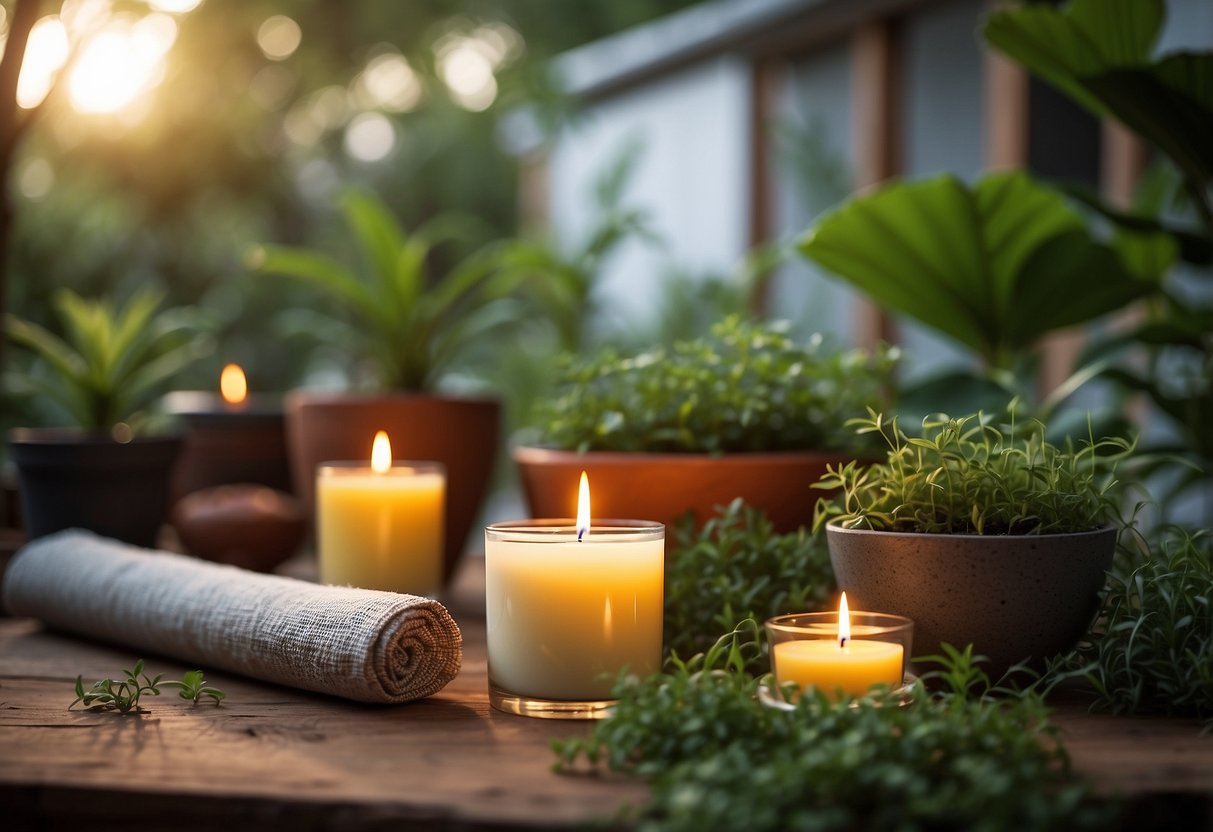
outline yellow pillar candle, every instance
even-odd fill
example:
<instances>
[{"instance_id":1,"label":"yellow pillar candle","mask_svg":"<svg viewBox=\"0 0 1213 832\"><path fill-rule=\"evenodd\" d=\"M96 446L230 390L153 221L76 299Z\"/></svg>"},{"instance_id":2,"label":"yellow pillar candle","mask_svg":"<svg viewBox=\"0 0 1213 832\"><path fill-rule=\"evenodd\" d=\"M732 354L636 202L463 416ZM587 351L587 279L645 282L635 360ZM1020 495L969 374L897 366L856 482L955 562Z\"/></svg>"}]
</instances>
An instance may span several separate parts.
<instances>
[{"instance_id":1,"label":"yellow pillar candle","mask_svg":"<svg viewBox=\"0 0 1213 832\"><path fill-rule=\"evenodd\" d=\"M326 463L319 467L316 488L317 546L321 582L420 595L433 593L441 586L445 490L445 474L439 463L392 463L389 438L382 430L376 437L370 467L356 463Z\"/></svg>"},{"instance_id":2,"label":"yellow pillar candle","mask_svg":"<svg viewBox=\"0 0 1213 832\"><path fill-rule=\"evenodd\" d=\"M486 530L486 603L488 666L492 702L501 708L501 697L586 703L608 698L621 668L644 676L658 670L661 664L663 608L664 526L646 521L605 521L600 525L589 525L587 485L584 522L535 520L491 525ZM525 708L502 708L517 713L529 713Z\"/></svg>"},{"instance_id":3,"label":"yellow pillar candle","mask_svg":"<svg viewBox=\"0 0 1213 832\"><path fill-rule=\"evenodd\" d=\"M772 642L771 649L773 670L779 686L794 682L799 689L814 687L832 698L840 694L853 697L864 695L875 685L881 684L896 688L903 682L905 652L902 643L880 640L856 639L851 636L877 632L880 628L857 626L852 630L845 592L841 596L838 623L835 631L828 633L813 625L797 628L804 637Z\"/></svg>"}]
</instances>

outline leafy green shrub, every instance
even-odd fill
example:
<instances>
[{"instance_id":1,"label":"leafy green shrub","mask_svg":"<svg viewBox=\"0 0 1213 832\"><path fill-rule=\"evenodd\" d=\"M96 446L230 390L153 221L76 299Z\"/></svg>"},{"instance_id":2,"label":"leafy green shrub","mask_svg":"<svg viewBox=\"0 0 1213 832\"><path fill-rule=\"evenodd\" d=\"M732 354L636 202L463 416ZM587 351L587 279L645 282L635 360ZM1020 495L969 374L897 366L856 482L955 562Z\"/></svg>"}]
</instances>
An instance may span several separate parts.
<instances>
[{"instance_id":1,"label":"leafy green shrub","mask_svg":"<svg viewBox=\"0 0 1213 832\"><path fill-rule=\"evenodd\" d=\"M890 707L875 697L833 704L821 695L802 696L793 712L766 708L754 699L760 680L746 671L757 649L757 626L752 620L705 653L684 662L674 658L666 672L645 679L623 678L614 692L620 699L613 717L596 724L590 737L554 742L560 770L573 770L580 759L615 770L653 778L652 801L641 810L640 830L744 829L748 830L961 829L1096 829L1110 821L1114 806L1096 801L1089 787L1076 781L1038 693L1026 692L994 700L969 651L944 656L934 693L916 684L912 708Z\"/></svg>"},{"instance_id":2,"label":"leafy green shrub","mask_svg":"<svg viewBox=\"0 0 1213 832\"><path fill-rule=\"evenodd\" d=\"M801 346L788 336L786 325L747 323L732 315L714 327L711 336L624 358L607 348L595 360L567 365L558 381L557 394L539 411L541 442L560 448L584 450L674 452L749 452L821 448L853 449L864 444L844 428L845 420L877 404L889 383L896 353L887 349L872 355L860 350L840 352L827 349L819 336Z\"/></svg>"},{"instance_id":3,"label":"leafy green shrub","mask_svg":"<svg viewBox=\"0 0 1213 832\"><path fill-rule=\"evenodd\" d=\"M181 369L211 349L209 339L201 338L193 316L181 309L157 311L163 295L150 290L139 291L120 307L106 300L88 300L67 289L56 293L53 303L66 331L63 338L34 323L9 315L5 316L6 333L13 342L31 351L41 363L30 372L6 376L6 386L13 392L35 395L59 407L81 429L106 432L123 422L135 429L148 418L147 410Z\"/></svg>"},{"instance_id":4,"label":"leafy green shrub","mask_svg":"<svg viewBox=\"0 0 1213 832\"><path fill-rule=\"evenodd\" d=\"M721 632L732 630L741 621L748 618L762 621L777 614L820 610L833 595L835 585L825 541L804 531L782 535L776 534L766 515L737 499L722 509L697 532L689 522L677 528L676 544L666 557L664 630L667 650L688 656L709 649Z\"/></svg>"},{"instance_id":5,"label":"leafy green shrub","mask_svg":"<svg viewBox=\"0 0 1213 832\"><path fill-rule=\"evenodd\" d=\"M840 490L834 498L817 502L814 529L828 522L885 531L956 534L1042 534L1089 531L1110 523L1115 518L1114 469L1132 451L1132 444L1120 438L1093 439L1076 449L1068 442L1063 449L1044 441L1044 425L995 425L980 414L955 418L942 417L924 421L924 437L908 437L892 419L870 410L868 417L851 421L859 433L880 435L888 445L886 462L870 465L851 462L831 469L814 487Z\"/></svg>"},{"instance_id":6,"label":"leafy green shrub","mask_svg":"<svg viewBox=\"0 0 1213 832\"><path fill-rule=\"evenodd\" d=\"M1108 591L1090 636L1060 668L1085 679L1097 694L1095 706L1117 713L1158 712L1202 718L1213 729L1213 533L1206 531L1193 535L1178 529L1168 529L1144 557L1116 567L1110 574Z\"/></svg>"}]
</instances>

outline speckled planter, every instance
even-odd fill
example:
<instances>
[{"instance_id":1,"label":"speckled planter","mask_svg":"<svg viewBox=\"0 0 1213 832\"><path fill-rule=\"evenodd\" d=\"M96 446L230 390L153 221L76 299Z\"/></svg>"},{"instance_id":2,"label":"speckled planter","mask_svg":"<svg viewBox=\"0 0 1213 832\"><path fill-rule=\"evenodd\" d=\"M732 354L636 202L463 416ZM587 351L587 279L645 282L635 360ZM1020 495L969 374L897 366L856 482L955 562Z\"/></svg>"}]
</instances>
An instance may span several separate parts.
<instances>
[{"instance_id":1,"label":"speckled planter","mask_svg":"<svg viewBox=\"0 0 1213 832\"><path fill-rule=\"evenodd\" d=\"M973 643L975 653L990 657L983 668L995 679L1014 663L1030 659L1034 662L1071 649L1084 634L1096 610L1115 549L1116 531L1111 528L1072 534L1009 536L921 534L848 529L831 525L826 528L830 557L839 586L847 592L851 608L903 615L915 620L915 655L936 654L942 641L961 647Z\"/></svg>"}]
</instances>

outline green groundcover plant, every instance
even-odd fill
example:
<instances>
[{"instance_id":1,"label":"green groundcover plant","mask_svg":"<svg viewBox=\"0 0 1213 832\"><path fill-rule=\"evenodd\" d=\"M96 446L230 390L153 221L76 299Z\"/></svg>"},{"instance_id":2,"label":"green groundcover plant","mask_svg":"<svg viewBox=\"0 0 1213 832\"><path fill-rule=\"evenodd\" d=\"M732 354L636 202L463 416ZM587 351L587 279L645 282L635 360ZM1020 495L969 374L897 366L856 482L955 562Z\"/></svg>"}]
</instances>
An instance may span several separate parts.
<instances>
[{"instance_id":1,"label":"green groundcover plant","mask_svg":"<svg viewBox=\"0 0 1213 832\"><path fill-rule=\"evenodd\" d=\"M1213 534L1207 530L1194 533L1173 526L1158 533L1156 542L1141 552L1125 553L1109 575L1108 590L1092 631L1079 648L1052 668L1054 678L1080 677L1096 695L1093 707L1118 713L1156 712L1204 719L1206 730L1213 730Z\"/></svg>"},{"instance_id":2,"label":"green groundcover plant","mask_svg":"<svg viewBox=\"0 0 1213 832\"><path fill-rule=\"evenodd\" d=\"M722 632L730 631L747 618L761 621L780 614L830 608L836 587L824 539L803 531L779 535L762 512L737 500L723 508L697 531L689 521L676 529L676 540L666 557L664 630L667 650L690 656L710 648Z\"/></svg>"},{"instance_id":3,"label":"green groundcover plant","mask_svg":"<svg viewBox=\"0 0 1213 832\"><path fill-rule=\"evenodd\" d=\"M904 532L959 534L1044 534L1090 531L1110 523L1116 518L1116 465L1131 455L1133 444L1117 437L1055 446L1044 439L1045 426L1039 423L1017 424L1000 425L980 414L953 418L942 416L924 420L922 437L908 436L896 421L874 411L849 423L861 434L881 436L888 447L886 462L868 465L853 461L830 469L814 487L840 491L833 499L819 501L815 509L815 529L830 521L845 527Z\"/></svg>"},{"instance_id":4,"label":"green groundcover plant","mask_svg":"<svg viewBox=\"0 0 1213 832\"><path fill-rule=\"evenodd\" d=\"M614 691L620 700L613 717L597 724L589 737L554 742L558 771L580 771L583 764L652 778L652 800L637 812L641 830L747 829L751 831L885 829L912 830L1099 829L1113 818L1116 806L1096 798L1088 786L1076 780L1038 692L1001 692L997 699L971 653L952 650L937 659L942 669L932 675L932 691L917 683L911 707L896 707L881 694L833 704L819 695L803 695L792 712L767 708L754 698L761 680L748 670L760 652L757 623L748 621L705 653L686 661L673 657L665 672L644 679L622 678Z\"/></svg>"},{"instance_id":5,"label":"green groundcover plant","mask_svg":"<svg viewBox=\"0 0 1213 832\"><path fill-rule=\"evenodd\" d=\"M671 452L699 453L781 451L822 448L858 450L864 442L845 428L846 420L878 405L889 386L896 351L831 351L818 336L801 345L788 334L786 324L753 324L733 315L713 327L711 336L626 357L608 348L590 361L567 364L558 380L557 391L539 410L540 440L545 445L582 451Z\"/></svg>"}]
</instances>

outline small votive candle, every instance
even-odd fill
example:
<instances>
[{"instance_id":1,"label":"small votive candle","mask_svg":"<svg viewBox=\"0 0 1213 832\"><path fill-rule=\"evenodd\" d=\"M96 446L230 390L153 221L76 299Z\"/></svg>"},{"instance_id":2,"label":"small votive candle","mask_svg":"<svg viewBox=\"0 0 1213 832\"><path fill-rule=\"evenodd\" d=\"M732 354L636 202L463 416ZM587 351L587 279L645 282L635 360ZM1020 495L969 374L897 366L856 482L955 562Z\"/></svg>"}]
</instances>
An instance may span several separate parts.
<instances>
[{"instance_id":1,"label":"small votive candle","mask_svg":"<svg viewBox=\"0 0 1213 832\"><path fill-rule=\"evenodd\" d=\"M781 689L790 682L800 691L812 686L832 699L863 696L878 684L894 689L903 685L912 646L913 621L902 616L872 612L848 612L844 592L838 613L825 612L784 615L771 618L765 623L773 672Z\"/></svg>"},{"instance_id":2,"label":"small votive candle","mask_svg":"<svg viewBox=\"0 0 1213 832\"><path fill-rule=\"evenodd\" d=\"M317 550L321 582L420 595L433 594L441 586L444 536L445 470L438 462L392 461L387 436L380 431L370 466L355 462L329 462L318 466L316 488Z\"/></svg>"}]
</instances>

